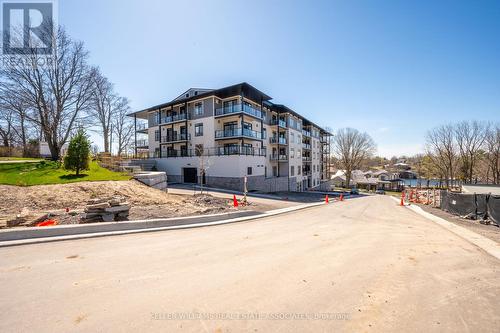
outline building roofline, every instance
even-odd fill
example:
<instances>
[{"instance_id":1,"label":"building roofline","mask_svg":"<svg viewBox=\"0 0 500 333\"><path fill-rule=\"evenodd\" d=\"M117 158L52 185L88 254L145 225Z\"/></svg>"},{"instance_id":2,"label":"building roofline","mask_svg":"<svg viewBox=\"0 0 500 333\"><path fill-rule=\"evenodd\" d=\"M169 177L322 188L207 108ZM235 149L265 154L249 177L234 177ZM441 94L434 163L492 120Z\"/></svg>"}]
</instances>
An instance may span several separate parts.
<instances>
[{"instance_id":1,"label":"building roofline","mask_svg":"<svg viewBox=\"0 0 500 333\"><path fill-rule=\"evenodd\" d=\"M306 118L302 115L296 112L285 105L281 104L277 104L271 103L272 105L273 106L279 110L280 109L284 110L284 112L289 113L297 117L302 119L305 122L310 124L317 128L324 134L326 134L332 136L333 134L327 131L323 128L315 123Z\"/></svg>"},{"instance_id":2,"label":"building roofline","mask_svg":"<svg viewBox=\"0 0 500 333\"><path fill-rule=\"evenodd\" d=\"M218 89L217 89L193 96L188 98L180 99L177 97L172 100L168 102L163 103L144 109L127 114L127 116L133 116L139 113L153 111L163 108L182 103L188 102L213 95L222 94L230 92L236 92L240 93L245 90L249 91L253 91L256 96L261 97L263 101L273 99L271 97L254 87L246 82L240 83Z\"/></svg>"},{"instance_id":3,"label":"building roofline","mask_svg":"<svg viewBox=\"0 0 500 333\"><path fill-rule=\"evenodd\" d=\"M276 104L270 101L273 98L246 82L243 82L218 89L213 90L187 98L181 99L177 99L181 96L175 98L168 102L163 103L144 109L127 114L127 115L132 117L140 113L153 111L174 105L187 102L211 96L217 96L217 94L221 94L233 92L238 92L240 93L244 90L249 90L254 92L256 96L261 98L263 102L272 108L277 109L280 113L280 109L302 119L306 122L318 128L322 134L333 135L333 134L327 131L320 126L309 120L302 115L296 112L285 105L281 104ZM189 88L187 91L194 88Z\"/></svg>"}]
</instances>

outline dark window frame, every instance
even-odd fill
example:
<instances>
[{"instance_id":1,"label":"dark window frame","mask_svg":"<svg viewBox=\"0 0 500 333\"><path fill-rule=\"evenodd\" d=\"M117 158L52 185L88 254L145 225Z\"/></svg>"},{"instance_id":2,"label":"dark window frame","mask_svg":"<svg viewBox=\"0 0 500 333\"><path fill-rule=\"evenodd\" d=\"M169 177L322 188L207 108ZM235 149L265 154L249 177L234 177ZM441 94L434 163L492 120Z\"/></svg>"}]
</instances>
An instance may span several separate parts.
<instances>
[{"instance_id":1,"label":"dark window frame","mask_svg":"<svg viewBox=\"0 0 500 333\"><path fill-rule=\"evenodd\" d=\"M203 136L203 123L198 123L196 124L195 125L195 136ZM201 128L201 131L198 130Z\"/></svg>"}]
</instances>

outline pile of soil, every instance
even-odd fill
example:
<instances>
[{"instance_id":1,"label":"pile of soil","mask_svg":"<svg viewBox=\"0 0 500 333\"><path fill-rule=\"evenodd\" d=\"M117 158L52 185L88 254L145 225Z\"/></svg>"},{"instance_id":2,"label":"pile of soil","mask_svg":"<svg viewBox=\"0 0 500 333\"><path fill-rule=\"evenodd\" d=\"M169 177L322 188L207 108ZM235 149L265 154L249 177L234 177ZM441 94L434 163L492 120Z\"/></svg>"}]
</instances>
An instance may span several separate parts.
<instances>
[{"instance_id":1,"label":"pile of soil","mask_svg":"<svg viewBox=\"0 0 500 333\"><path fill-rule=\"evenodd\" d=\"M4 185L0 185L0 191L4 194L0 204L0 217L12 217L18 214L34 216L44 213L51 212L59 213L67 208L71 211L82 211L89 200L99 198L117 196L123 197L131 206L129 219L133 220L138 219L185 216L222 212L232 209L232 204L230 200L213 197L209 195L198 195L194 196L169 194L147 186L134 180L123 181L83 182L67 184L30 186L26 187ZM67 218L60 217L59 224L78 223L76 218L67 216Z\"/></svg>"}]
</instances>

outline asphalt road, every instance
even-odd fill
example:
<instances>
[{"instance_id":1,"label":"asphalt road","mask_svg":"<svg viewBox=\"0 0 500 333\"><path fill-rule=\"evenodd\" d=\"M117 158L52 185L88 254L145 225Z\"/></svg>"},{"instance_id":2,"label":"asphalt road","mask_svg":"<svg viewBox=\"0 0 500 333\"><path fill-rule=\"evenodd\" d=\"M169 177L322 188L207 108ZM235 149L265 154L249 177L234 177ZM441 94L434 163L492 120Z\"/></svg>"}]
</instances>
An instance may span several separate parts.
<instances>
[{"instance_id":1,"label":"asphalt road","mask_svg":"<svg viewBox=\"0 0 500 333\"><path fill-rule=\"evenodd\" d=\"M214 227L109 237L5 248L0 248L0 332L136 331L187 332L382 332L497 332L500 325L500 262L454 234L384 197L371 196L341 202L270 218Z\"/></svg>"}]
</instances>

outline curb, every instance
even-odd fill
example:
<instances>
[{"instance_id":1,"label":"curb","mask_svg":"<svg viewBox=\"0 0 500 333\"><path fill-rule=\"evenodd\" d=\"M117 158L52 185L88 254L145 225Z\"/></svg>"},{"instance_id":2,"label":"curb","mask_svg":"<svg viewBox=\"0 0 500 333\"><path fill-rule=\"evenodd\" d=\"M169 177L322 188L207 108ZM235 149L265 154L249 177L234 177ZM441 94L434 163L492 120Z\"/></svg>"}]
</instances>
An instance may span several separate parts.
<instances>
[{"instance_id":1,"label":"curb","mask_svg":"<svg viewBox=\"0 0 500 333\"><path fill-rule=\"evenodd\" d=\"M34 244L70 240L101 237L117 235L121 235L159 231L174 230L195 228L220 225L232 223L242 222L278 215L318 206L325 205L324 201L316 203L307 204L273 210L264 213L247 216L209 222L194 223L161 227L153 227L136 229L113 231L97 232L57 236L12 240L0 241L0 248L5 247ZM111 222L111 224L118 224L123 222ZM150 222L155 220L142 220L141 222L145 221ZM218 215L219 214L215 214L211 216Z\"/></svg>"},{"instance_id":2,"label":"curb","mask_svg":"<svg viewBox=\"0 0 500 333\"><path fill-rule=\"evenodd\" d=\"M261 214L261 212L246 210L193 216L165 218L160 218L144 220L135 220L116 222L118 221L108 222L92 223L60 225L42 228L38 227L29 227L0 230L0 243L4 241L11 241L28 239L53 237L95 233L131 230L173 226L197 223L204 223Z\"/></svg>"},{"instance_id":3,"label":"curb","mask_svg":"<svg viewBox=\"0 0 500 333\"><path fill-rule=\"evenodd\" d=\"M216 188L203 186L204 187L202 188L208 192L212 191L212 192L225 194L244 195L244 192L238 191L234 191L226 189L220 188ZM265 194L262 193L248 192L247 195L249 197L263 198L268 199L279 200L283 200L283 197L275 195ZM185 187L175 187L175 183L174 186L170 185L172 189L192 190L192 189ZM200 190L201 186L197 185L193 186L198 190Z\"/></svg>"},{"instance_id":4,"label":"curb","mask_svg":"<svg viewBox=\"0 0 500 333\"><path fill-rule=\"evenodd\" d=\"M427 212L418 206L415 205L405 206L405 207L426 218L436 223L442 227L464 239L483 250L497 259L500 260L500 244L465 228L457 225L444 219ZM393 197L390 197L397 202L399 202L399 200Z\"/></svg>"}]
</instances>

